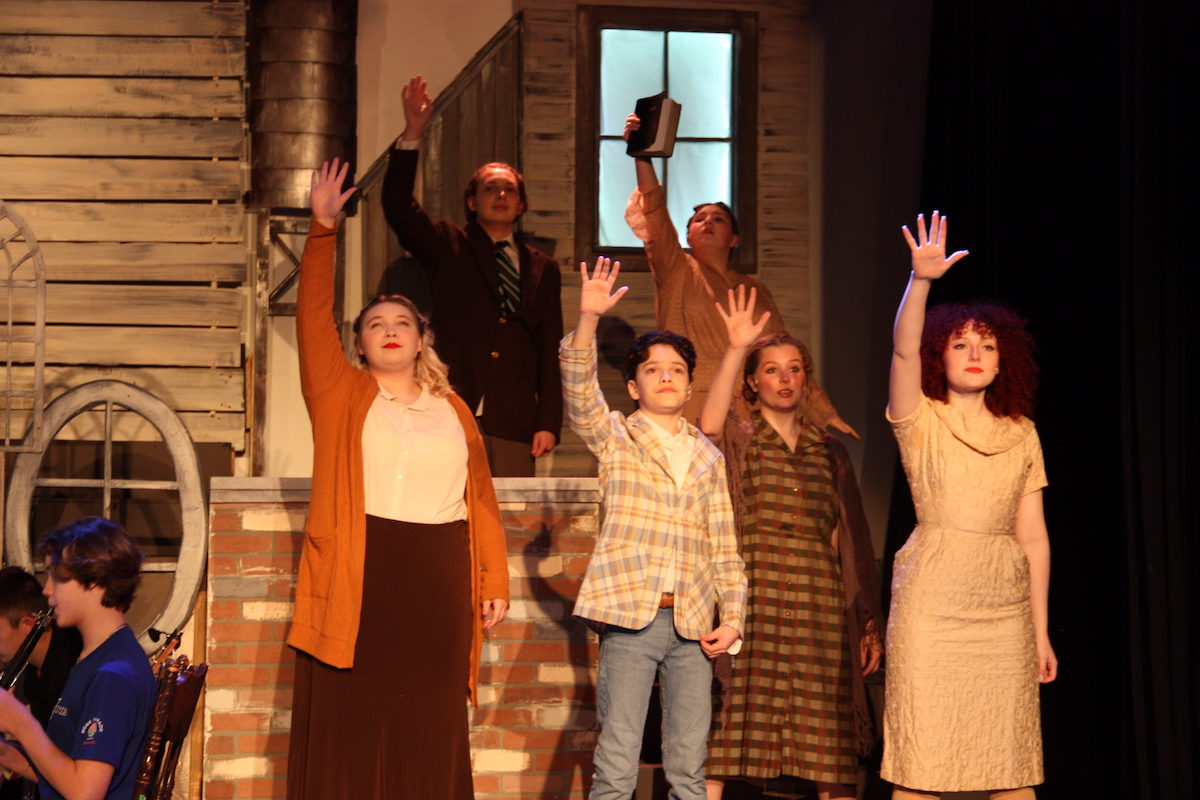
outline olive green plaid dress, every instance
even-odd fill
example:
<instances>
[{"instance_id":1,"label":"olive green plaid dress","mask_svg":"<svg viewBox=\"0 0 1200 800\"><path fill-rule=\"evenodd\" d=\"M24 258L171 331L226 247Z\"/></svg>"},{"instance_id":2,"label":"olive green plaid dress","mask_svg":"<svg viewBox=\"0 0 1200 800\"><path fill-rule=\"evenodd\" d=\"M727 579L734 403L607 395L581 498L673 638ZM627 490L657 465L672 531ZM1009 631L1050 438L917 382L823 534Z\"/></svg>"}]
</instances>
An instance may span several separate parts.
<instances>
[{"instance_id":1,"label":"olive green plaid dress","mask_svg":"<svg viewBox=\"0 0 1200 800\"><path fill-rule=\"evenodd\" d=\"M728 722L711 734L707 775L767 780L787 776L844 784L855 784L857 767L843 589L839 561L831 542L839 508L833 468L820 431L805 425L793 453L776 431L756 413L753 420L755 433L747 451L742 479L747 509L742 532L742 553L749 582L749 599L744 648L734 661Z\"/></svg>"}]
</instances>

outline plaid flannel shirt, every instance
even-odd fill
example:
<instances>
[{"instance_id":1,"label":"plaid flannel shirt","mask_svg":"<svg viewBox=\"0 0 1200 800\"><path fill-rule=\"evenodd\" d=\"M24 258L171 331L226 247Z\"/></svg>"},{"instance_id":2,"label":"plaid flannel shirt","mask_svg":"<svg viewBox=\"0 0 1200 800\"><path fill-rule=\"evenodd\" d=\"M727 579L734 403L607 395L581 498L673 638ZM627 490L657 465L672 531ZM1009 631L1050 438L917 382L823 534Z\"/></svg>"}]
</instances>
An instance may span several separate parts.
<instances>
[{"instance_id":1,"label":"plaid flannel shirt","mask_svg":"<svg viewBox=\"0 0 1200 800\"><path fill-rule=\"evenodd\" d=\"M660 606L660 580L674 552L677 575L673 623L681 636L694 640L714 630L714 603L720 603L720 623L743 633L747 585L743 562L738 552L724 459L719 450L691 424L688 428L696 447L685 479L677 488L664 447L649 426L655 425L639 411L628 417L609 408L596 380L597 358L595 343L585 350L571 349L572 333L563 339L560 351L564 397L570 425L598 459L601 488L605 506L604 522L572 613L582 619L637 630L650 625Z\"/></svg>"}]
</instances>

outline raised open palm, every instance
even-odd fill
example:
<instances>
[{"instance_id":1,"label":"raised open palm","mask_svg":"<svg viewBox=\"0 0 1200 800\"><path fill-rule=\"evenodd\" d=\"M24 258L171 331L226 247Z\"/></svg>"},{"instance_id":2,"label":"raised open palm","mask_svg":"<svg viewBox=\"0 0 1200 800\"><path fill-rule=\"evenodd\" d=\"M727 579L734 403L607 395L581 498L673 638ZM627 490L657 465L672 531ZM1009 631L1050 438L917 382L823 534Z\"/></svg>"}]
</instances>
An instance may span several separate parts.
<instances>
[{"instance_id":1,"label":"raised open palm","mask_svg":"<svg viewBox=\"0 0 1200 800\"><path fill-rule=\"evenodd\" d=\"M328 227L333 224L349 197L356 191L356 186L342 192L342 186L348 174L350 166L349 162L339 164L339 159L335 157L332 162L324 162L319 172L313 171L310 193L310 203L313 217Z\"/></svg>"},{"instance_id":2,"label":"raised open palm","mask_svg":"<svg viewBox=\"0 0 1200 800\"><path fill-rule=\"evenodd\" d=\"M715 305L725 323L728 335L730 348L745 349L761 336L763 330L771 314L769 311L764 312L756 323L753 318L757 292L756 287L751 288L747 299L745 284L739 284L736 290L732 289L728 290L729 310L728 314L719 302Z\"/></svg>"},{"instance_id":3,"label":"raised open palm","mask_svg":"<svg viewBox=\"0 0 1200 800\"><path fill-rule=\"evenodd\" d=\"M909 245L912 256L912 268L915 277L933 280L942 277L952 265L969 253L965 250L958 251L946 257L947 217L941 216L936 209L932 215L927 229L923 214L919 214L917 220L917 235L916 239L907 226L901 226L904 236Z\"/></svg>"},{"instance_id":4,"label":"raised open palm","mask_svg":"<svg viewBox=\"0 0 1200 800\"><path fill-rule=\"evenodd\" d=\"M598 258L590 279L586 262L581 262L580 268L582 285L581 289L580 308L581 314L589 314L601 316L613 307L627 291L628 287L622 287L613 292L613 287L620 268L620 262L614 262L605 257Z\"/></svg>"}]
</instances>

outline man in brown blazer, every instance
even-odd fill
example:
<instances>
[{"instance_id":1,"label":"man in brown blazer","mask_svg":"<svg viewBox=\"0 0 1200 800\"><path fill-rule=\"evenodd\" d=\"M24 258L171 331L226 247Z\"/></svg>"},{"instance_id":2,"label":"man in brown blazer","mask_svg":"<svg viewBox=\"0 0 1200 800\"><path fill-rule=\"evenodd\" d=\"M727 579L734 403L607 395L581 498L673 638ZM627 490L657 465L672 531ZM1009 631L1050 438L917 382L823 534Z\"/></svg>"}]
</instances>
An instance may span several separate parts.
<instances>
[{"instance_id":1,"label":"man in brown blazer","mask_svg":"<svg viewBox=\"0 0 1200 800\"><path fill-rule=\"evenodd\" d=\"M439 354L450 367L450 381L476 415L487 444L489 460L494 476L533 476L535 459L550 452L557 442L562 422L562 393L558 362L558 341L562 338L561 275L556 261L514 239L515 220L527 209L523 178L509 164L486 164L474 174L463 195L469 223L462 229L448 221L433 222L413 197L420 139L432 113L432 102L419 75L402 89L407 126L392 150L381 194L385 215L402 244L424 267L429 279L433 305L431 319Z\"/></svg>"}]
</instances>

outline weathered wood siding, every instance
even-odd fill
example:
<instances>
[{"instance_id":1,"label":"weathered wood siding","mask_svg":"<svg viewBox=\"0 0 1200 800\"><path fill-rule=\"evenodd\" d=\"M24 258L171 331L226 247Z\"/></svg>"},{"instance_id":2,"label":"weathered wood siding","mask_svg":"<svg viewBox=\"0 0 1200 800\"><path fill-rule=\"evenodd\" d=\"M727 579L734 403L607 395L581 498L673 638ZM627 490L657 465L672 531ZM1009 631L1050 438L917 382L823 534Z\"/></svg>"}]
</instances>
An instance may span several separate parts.
<instances>
[{"instance_id":1,"label":"weathered wood siding","mask_svg":"<svg viewBox=\"0 0 1200 800\"><path fill-rule=\"evenodd\" d=\"M245 448L244 311L247 256L244 208L246 7L240 0L0 0L0 196L25 217L42 243L47 276L46 381L47 401L76 385L100 378L118 378L150 390L180 412L194 439ZM116 438L134 440L157 438L148 425L129 414L117 417ZM83 414L59 438L95 438L98 423ZM12 310L14 323L26 325L32 320L30 302L22 297ZM18 368L13 381L32 384L31 370ZM14 422L20 422L26 410L14 408Z\"/></svg>"}]
</instances>

